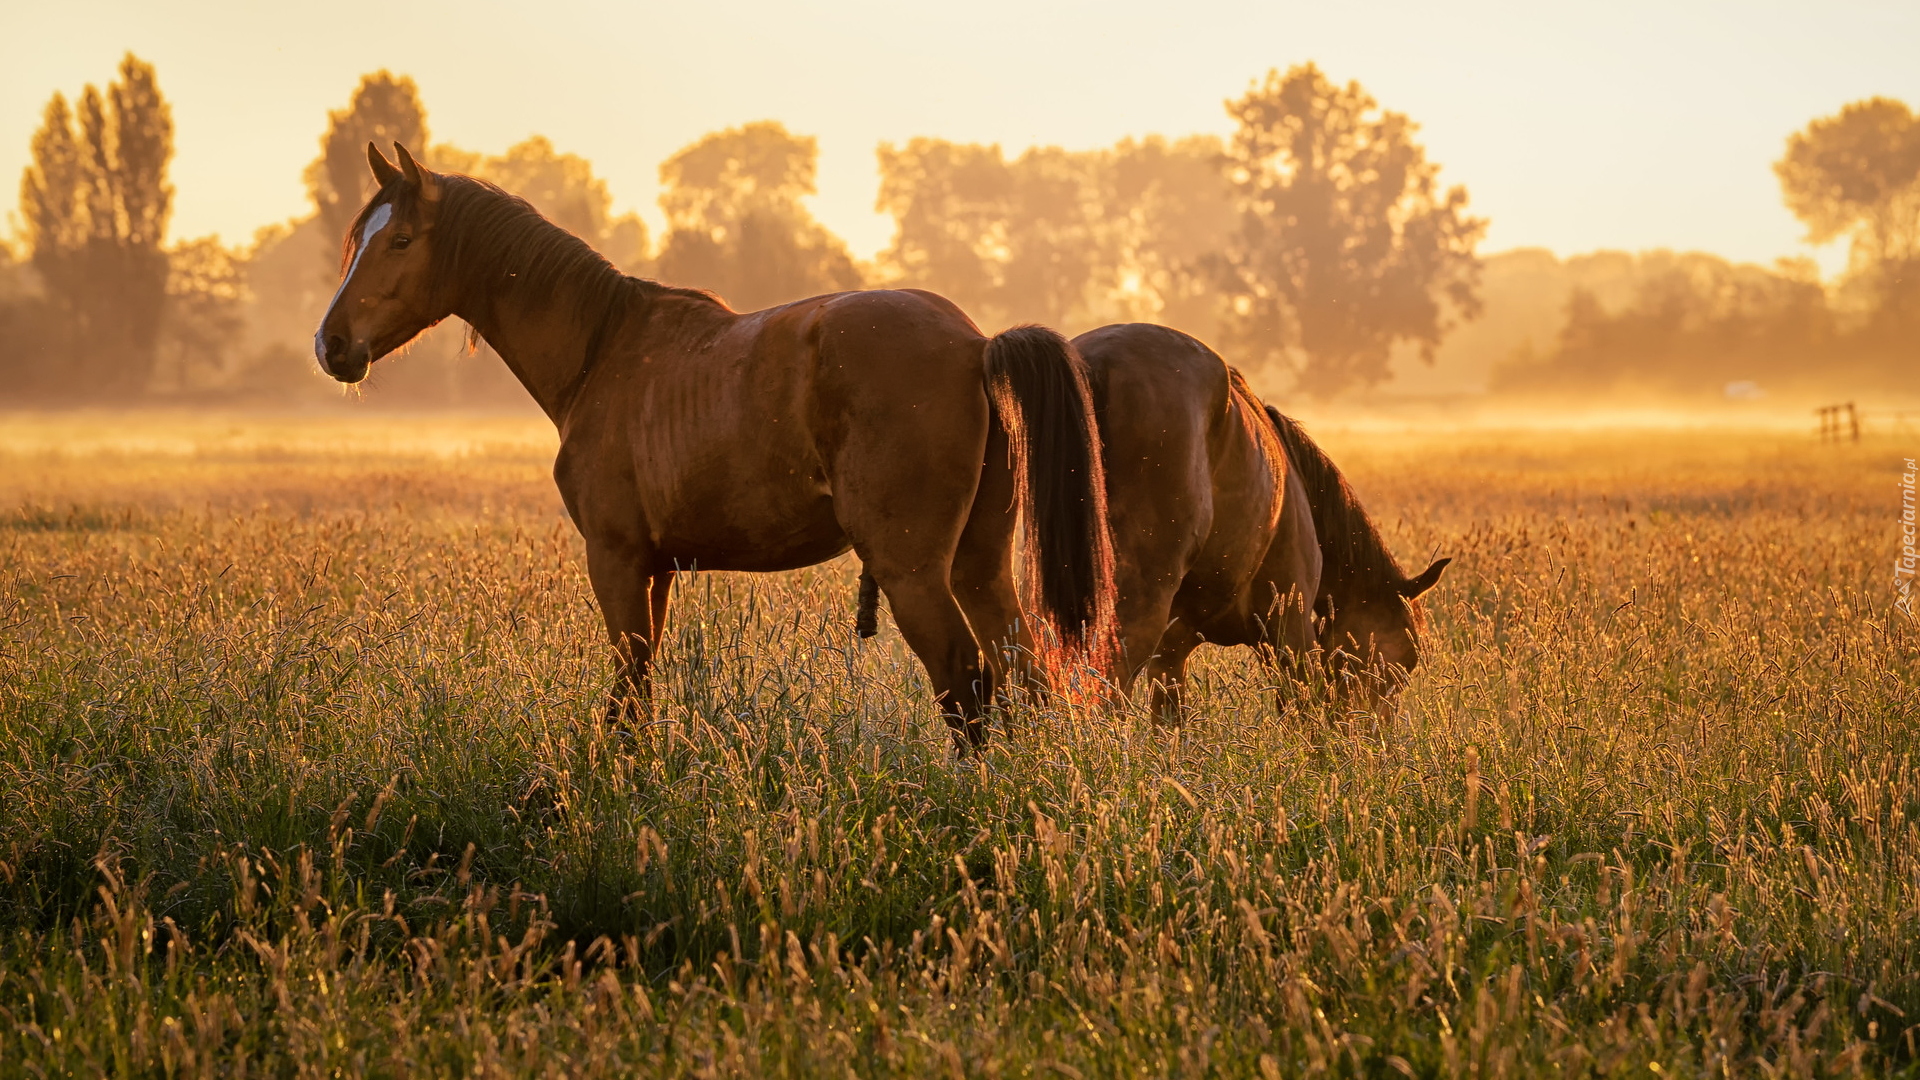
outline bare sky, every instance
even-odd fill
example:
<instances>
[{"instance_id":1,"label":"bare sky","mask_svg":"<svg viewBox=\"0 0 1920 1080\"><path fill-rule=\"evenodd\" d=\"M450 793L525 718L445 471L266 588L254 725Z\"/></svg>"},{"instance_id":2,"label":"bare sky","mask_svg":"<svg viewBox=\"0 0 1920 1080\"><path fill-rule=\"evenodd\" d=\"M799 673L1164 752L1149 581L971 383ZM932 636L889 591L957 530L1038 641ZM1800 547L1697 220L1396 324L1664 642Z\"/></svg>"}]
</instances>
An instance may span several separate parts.
<instances>
[{"instance_id":1,"label":"bare sky","mask_svg":"<svg viewBox=\"0 0 1920 1080\"><path fill-rule=\"evenodd\" d=\"M1812 252L1781 202L1769 167L1792 130L1853 100L1882 93L1920 105L1920 3L1861 3L1359 4L1226 0L1063 2L1041 0L629 3L416 0L295 5L208 0L36 4L7 0L0 21L0 173L7 207L47 95L109 80L124 49L154 62L177 121L175 237L217 232L231 242L306 210L300 170L315 156L327 109L342 107L361 73L385 66L419 81L435 139L494 153L534 132L592 160L623 208L640 209L657 229L658 162L709 130L769 117L821 139L819 216L864 257L888 242L891 224L874 212L876 142L920 135L1000 143L1011 152L1037 142L1089 149L1131 135L1228 130L1221 103L1268 69L1314 59L1336 80L1358 79L1387 106L1413 116L1446 182L1467 184L1475 211L1492 219L1485 250L1539 244L1565 255L1603 247L1701 249L1751 261ZM1832 249L1818 254L1830 270L1842 260Z\"/></svg>"}]
</instances>

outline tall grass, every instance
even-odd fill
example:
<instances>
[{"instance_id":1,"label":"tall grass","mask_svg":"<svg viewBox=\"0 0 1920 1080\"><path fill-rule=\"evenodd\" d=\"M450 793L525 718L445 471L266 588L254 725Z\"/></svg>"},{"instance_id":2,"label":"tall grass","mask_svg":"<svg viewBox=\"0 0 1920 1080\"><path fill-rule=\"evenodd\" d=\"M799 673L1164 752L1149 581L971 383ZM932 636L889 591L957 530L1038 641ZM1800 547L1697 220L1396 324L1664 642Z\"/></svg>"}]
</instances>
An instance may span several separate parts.
<instances>
[{"instance_id":1,"label":"tall grass","mask_svg":"<svg viewBox=\"0 0 1920 1080\"><path fill-rule=\"evenodd\" d=\"M1060 706L1018 709L986 755L955 761L917 665L893 631L862 645L853 636L854 569L843 563L776 577L697 575L679 586L652 724L622 735L594 722L611 675L575 537L546 485L540 439L436 452L267 431L249 449L212 451L189 424L179 453L14 445L0 470L0 1071L31 1073L919 1075L1815 1075L1920 1072L1920 776L1915 776L1920 634L1890 608L1894 446L1823 449L1780 435L1328 436L1410 562L1432 549L1457 557L1433 599L1430 653L1396 717L1279 706L1251 656L1202 651L1186 728Z\"/></svg>"}]
</instances>

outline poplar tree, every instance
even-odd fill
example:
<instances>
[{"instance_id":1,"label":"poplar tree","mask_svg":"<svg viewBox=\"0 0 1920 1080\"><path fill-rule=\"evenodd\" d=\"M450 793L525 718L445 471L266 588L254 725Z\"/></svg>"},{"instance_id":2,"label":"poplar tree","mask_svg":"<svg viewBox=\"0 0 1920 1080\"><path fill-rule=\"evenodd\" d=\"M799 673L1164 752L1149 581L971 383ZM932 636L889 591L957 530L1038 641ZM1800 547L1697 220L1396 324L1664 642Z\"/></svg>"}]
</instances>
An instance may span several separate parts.
<instances>
[{"instance_id":1,"label":"poplar tree","mask_svg":"<svg viewBox=\"0 0 1920 1080\"><path fill-rule=\"evenodd\" d=\"M159 90L153 67L128 52L105 92L87 85L75 110L56 92L31 143L31 162L22 177L20 205L32 261L44 284L56 327L47 384L57 388L101 397L125 397L141 392L152 377L160 328L166 305L169 265L163 242L174 192L167 180L173 134L170 108Z\"/></svg>"}]
</instances>

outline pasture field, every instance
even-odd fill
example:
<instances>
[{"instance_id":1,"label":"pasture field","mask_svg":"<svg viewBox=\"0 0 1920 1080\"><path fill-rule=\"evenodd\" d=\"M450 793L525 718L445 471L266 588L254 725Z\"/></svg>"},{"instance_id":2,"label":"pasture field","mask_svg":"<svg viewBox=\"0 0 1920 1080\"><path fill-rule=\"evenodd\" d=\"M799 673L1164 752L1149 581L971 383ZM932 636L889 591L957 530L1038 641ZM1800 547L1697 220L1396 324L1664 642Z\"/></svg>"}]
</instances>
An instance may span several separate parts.
<instances>
[{"instance_id":1,"label":"pasture field","mask_svg":"<svg viewBox=\"0 0 1920 1080\"><path fill-rule=\"evenodd\" d=\"M1251 656L1203 649L1184 729L1062 705L1018 710L986 755L958 762L898 634L854 642L852 564L766 577L699 574L679 586L652 727L611 735L595 722L611 673L576 538L546 477L554 437L541 421L378 418L279 420L104 415L0 418L0 1072L8 1075L1393 1076L1803 1076L1920 1074L1920 628L1892 610L1899 462L1920 446L1886 437L1835 449L1796 431L1320 432L1408 562L1457 556L1429 603L1429 652L1396 717L1278 706Z\"/></svg>"}]
</instances>

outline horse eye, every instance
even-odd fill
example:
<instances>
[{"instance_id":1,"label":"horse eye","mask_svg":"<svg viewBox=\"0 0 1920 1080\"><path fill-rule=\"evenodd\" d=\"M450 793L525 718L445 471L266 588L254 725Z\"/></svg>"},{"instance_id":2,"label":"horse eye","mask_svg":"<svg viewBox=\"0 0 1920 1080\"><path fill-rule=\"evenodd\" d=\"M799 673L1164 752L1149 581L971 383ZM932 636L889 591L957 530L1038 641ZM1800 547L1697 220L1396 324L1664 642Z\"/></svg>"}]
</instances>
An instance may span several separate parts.
<instances>
[{"instance_id":1,"label":"horse eye","mask_svg":"<svg viewBox=\"0 0 1920 1080\"><path fill-rule=\"evenodd\" d=\"M411 237L404 235L399 235L394 237L391 243L391 247L395 250L404 250L411 244Z\"/></svg>"}]
</instances>

